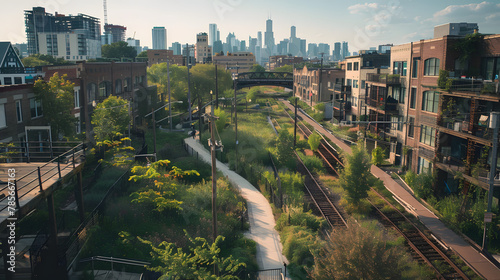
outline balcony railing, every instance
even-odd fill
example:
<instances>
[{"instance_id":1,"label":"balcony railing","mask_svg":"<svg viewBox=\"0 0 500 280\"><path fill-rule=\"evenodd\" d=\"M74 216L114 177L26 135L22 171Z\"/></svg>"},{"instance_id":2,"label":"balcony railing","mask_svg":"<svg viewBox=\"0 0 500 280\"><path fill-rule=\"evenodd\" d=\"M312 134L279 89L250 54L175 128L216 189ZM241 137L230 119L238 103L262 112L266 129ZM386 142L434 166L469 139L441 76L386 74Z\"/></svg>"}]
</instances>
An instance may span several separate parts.
<instances>
[{"instance_id":1,"label":"balcony railing","mask_svg":"<svg viewBox=\"0 0 500 280\"><path fill-rule=\"evenodd\" d=\"M335 84L333 88L334 90L335 91L341 93L350 93L351 91L351 86L339 84Z\"/></svg>"},{"instance_id":2,"label":"balcony railing","mask_svg":"<svg viewBox=\"0 0 500 280\"><path fill-rule=\"evenodd\" d=\"M372 98L368 99L368 106L374 107L380 110L387 111L385 112L393 111L397 111L397 107L398 103L397 101L393 102L388 102L385 100L381 100L381 101L374 99L370 99Z\"/></svg>"},{"instance_id":3,"label":"balcony railing","mask_svg":"<svg viewBox=\"0 0 500 280\"><path fill-rule=\"evenodd\" d=\"M368 73L367 76L367 81L370 82L382 83L388 85L390 85L401 84L401 80L400 76L396 74L397 75L380 74Z\"/></svg>"},{"instance_id":4,"label":"balcony railing","mask_svg":"<svg viewBox=\"0 0 500 280\"><path fill-rule=\"evenodd\" d=\"M492 140L493 132L494 130L482 125L474 125L474 128L469 126L471 125L468 120L459 119L443 116L442 120L438 124L438 125L447 129L452 130L458 132L465 133L490 141Z\"/></svg>"},{"instance_id":5,"label":"balcony railing","mask_svg":"<svg viewBox=\"0 0 500 280\"><path fill-rule=\"evenodd\" d=\"M440 88L447 91L473 92L475 93L486 94L500 94L500 87L499 82L495 82L479 80L469 79L451 79L452 83L451 86Z\"/></svg>"}]
</instances>

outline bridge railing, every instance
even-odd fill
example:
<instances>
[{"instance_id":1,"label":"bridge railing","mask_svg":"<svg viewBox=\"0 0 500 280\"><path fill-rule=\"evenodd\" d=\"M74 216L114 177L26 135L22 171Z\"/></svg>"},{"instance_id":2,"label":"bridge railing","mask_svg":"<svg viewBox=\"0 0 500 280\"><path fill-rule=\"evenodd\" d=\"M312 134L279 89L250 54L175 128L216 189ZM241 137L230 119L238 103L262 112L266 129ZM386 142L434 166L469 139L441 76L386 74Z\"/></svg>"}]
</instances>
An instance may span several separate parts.
<instances>
[{"instance_id":1,"label":"bridge railing","mask_svg":"<svg viewBox=\"0 0 500 280\"><path fill-rule=\"evenodd\" d=\"M0 211L4 211L7 207L9 211L15 212L15 210L20 208L20 199L24 197L38 187L43 192L43 184L55 176L62 177L62 172L68 168L73 169L81 162L85 154L85 144L81 143L70 150L42 165L37 167L31 171L19 178L15 177L13 178L7 177L7 179L4 186L0 188ZM15 197L15 205L9 204L11 195L12 191Z\"/></svg>"}]
</instances>

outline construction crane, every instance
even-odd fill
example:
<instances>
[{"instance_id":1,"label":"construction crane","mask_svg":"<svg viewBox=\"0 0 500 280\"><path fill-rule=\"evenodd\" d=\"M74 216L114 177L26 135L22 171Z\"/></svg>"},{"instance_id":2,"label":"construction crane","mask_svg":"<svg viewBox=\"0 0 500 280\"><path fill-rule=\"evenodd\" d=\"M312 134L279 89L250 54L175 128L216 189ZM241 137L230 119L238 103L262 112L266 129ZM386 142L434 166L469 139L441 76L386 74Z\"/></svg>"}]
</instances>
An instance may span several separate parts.
<instances>
[{"instance_id":1,"label":"construction crane","mask_svg":"<svg viewBox=\"0 0 500 280\"><path fill-rule=\"evenodd\" d=\"M103 0L104 16L104 25L106 26L108 24L107 17L107 1L105 0Z\"/></svg>"}]
</instances>

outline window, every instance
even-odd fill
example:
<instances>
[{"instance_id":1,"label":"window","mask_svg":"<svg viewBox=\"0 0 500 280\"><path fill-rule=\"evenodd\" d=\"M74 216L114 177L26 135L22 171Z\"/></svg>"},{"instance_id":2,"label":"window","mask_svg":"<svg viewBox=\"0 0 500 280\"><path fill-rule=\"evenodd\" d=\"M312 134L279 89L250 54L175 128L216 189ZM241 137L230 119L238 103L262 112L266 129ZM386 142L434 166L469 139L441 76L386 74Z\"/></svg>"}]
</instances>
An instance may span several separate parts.
<instances>
[{"instance_id":1,"label":"window","mask_svg":"<svg viewBox=\"0 0 500 280\"><path fill-rule=\"evenodd\" d=\"M106 81L104 81L99 84L99 97L108 97L111 92L111 86L110 82Z\"/></svg>"},{"instance_id":2,"label":"window","mask_svg":"<svg viewBox=\"0 0 500 280\"><path fill-rule=\"evenodd\" d=\"M406 88L393 87L391 96L397 101L402 104L404 104L405 100L406 92Z\"/></svg>"},{"instance_id":3,"label":"window","mask_svg":"<svg viewBox=\"0 0 500 280\"><path fill-rule=\"evenodd\" d=\"M346 81L346 85L348 86L352 86L352 80L351 79L347 79Z\"/></svg>"},{"instance_id":4,"label":"window","mask_svg":"<svg viewBox=\"0 0 500 280\"><path fill-rule=\"evenodd\" d=\"M439 66L440 60L436 58L430 58L424 61L424 75L427 76L438 76L439 74Z\"/></svg>"},{"instance_id":5,"label":"window","mask_svg":"<svg viewBox=\"0 0 500 280\"><path fill-rule=\"evenodd\" d=\"M406 76L407 74L407 63L405 60L402 65L401 77L402 76Z\"/></svg>"},{"instance_id":6,"label":"window","mask_svg":"<svg viewBox=\"0 0 500 280\"><path fill-rule=\"evenodd\" d=\"M420 157L418 157L418 167L417 174L427 173L431 170L432 166L432 163L425 159Z\"/></svg>"},{"instance_id":7,"label":"window","mask_svg":"<svg viewBox=\"0 0 500 280\"><path fill-rule=\"evenodd\" d=\"M353 80L353 88L358 88L358 80Z\"/></svg>"},{"instance_id":8,"label":"window","mask_svg":"<svg viewBox=\"0 0 500 280\"><path fill-rule=\"evenodd\" d=\"M30 101L30 106L31 118L35 118L39 117L43 115L42 109L42 105L40 100L36 100L35 98L31 98Z\"/></svg>"},{"instance_id":9,"label":"window","mask_svg":"<svg viewBox=\"0 0 500 280\"><path fill-rule=\"evenodd\" d=\"M422 103L422 110L425 111L430 112L437 113L439 100L439 96L438 92L432 91L425 91L423 92Z\"/></svg>"},{"instance_id":10,"label":"window","mask_svg":"<svg viewBox=\"0 0 500 280\"><path fill-rule=\"evenodd\" d=\"M4 77L4 85L11 85L12 83L12 78L10 77Z\"/></svg>"},{"instance_id":11,"label":"window","mask_svg":"<svg viewBox=\"0 0 500 280\"><path fill-rule=\"evenodd\" d=\"M420 142L422 143L430 146L433 147L435 146L435 136L436 132L435 128L430 127L425 125L422 125L420 136Z\"/></svg>"},{"instance_id":12,"label":"window","mask_svg":"<svg viewBox=\"0 0 500 280\"><path fill-rule=\"evenodd\" d=\"M497 80L500 75L500 57L493 57L491 58L483 58L482 63L482 76L483 76L485 80Z\"/></svg>"},{"instance_id":13,"label":"window","mask_svg":"<svg viewBox=\"0 0 500 280\"><path fill-rule=\"evenodd\" d=\"M22 78L20 77L14 77L14 84L22 84Z\"/></svg>"},{"instance_id":14,"label":"window","mask_svg":"<svg viewBox=\"0 0 500 280\"><path fill-rule=\"evenodd\" d=\"M414 136L414 127L415 129L414 125L415 119L414 117L409 117L409 122L408 133L408 137L409 137L413 138Z\"/></svg>"},{"instance_id":15,"label":"window","mask_svg":"<svg viewBox=\"0 0 500 280\"><path fill-rule=\"evenodd\" d=\"M403 130L402 117L400 116L391 116L391 129L394 130L401 131Z\"/></svg>"},{"instance_id":16,"label":"window","mask_svg":"<svg viewBox=\"0 0 500 280\"><path fill-rule=\"evenodd\" d=\"M412 86L410 96L410 107L411 109L415 109L416 107L416 102L417 88L413 88Z\"/></svg>"},{"instance_id":17,"label":"window","mask_svg":"<svg viewBox=\"0 0 500 280\"><path fill-rule=\"evenodd\" d=\"M413 61L412 78L417 78L418 76L418 70L419 58L414 58Z\"/></svg>"},{"instance_id":18,"label":"window","mask_svg":"<svg viewBox=\"0 0 500 280\"><path fill-rule=\"evenodd\" d=\"M361 80L361 89L365 89L365 80Z\"/></svg>"},{"instance_id":19,"label":"window","mask_svg":"<svg viewBox=\"0 0 500 280\"><path fill-rule=\"evenodd\" d=\"M119 79L118 78L115 82L115 93L119 94L122 93L122 81Z\"/></svg>"},{"instance_id":20,"label":"window","mask_svg":"<svg viewBox=\"0 0 500 280\"><path fill-rule=\"evenodd\" d=\"M353 69L355 71L359 70L359 62L354 62Z\"/></svg>"},{"instance_id":21,"label":"window","mask_svg":"<svg viewBox=\"0 0 500 280\"><path fill-rule=\"evenodd\" d=\"M404 104L405 103L406 95L406 89L407 88L403 87L402 86L401 91L399 102L400 104Z\"/></svg>"},{"instance_id":22,"label":"window","mask_svg":"<svg viewBox=\"0 0 500 280\"><path fill-rule=\"evenodd\" d=\"M21 100L17 100L16 103L16 111L17 121L18 123L23 121L22 110L22 105Z\"/></svg>"},{"instance_id":23,"label":"window","mask_svg":"<svg viewBox=\"0 0 500 280\"><path fill-rule=\"evenodd\" d=\"M88 84L87 85L87 93L88 99L86 100L90 103L92 103L96 98L97 89L97 85L94 83L90 83Z\"/></svg>"},{"instance_id":24,"label":"window","mask_svg":"<svg viewBox=\"0 0 500 280\"><path fill-rule=\"evenodd\" d=\"M347 63L347 69L348 71L352 70L352 63Z\"/></svg>"},{"instance_id":25,"label":"window","mask_svg":"<svg viewBox=\"0 0 500 280\"><path fill-rule=\"evenodd\" d=\"M74 93L74 100L75 108L80 108L80 103L79 90L76 90Z\"/></svg>"},{"instance_id":26,"label":"window","mask_svg":"<svg viewBox=\"0 0 500 280\"><path fill-rule=\"evenodd\" d=\"M0 104L0 128L2 128L6 127L6 120L4 104Z\"/></svg>"}]
</instances>

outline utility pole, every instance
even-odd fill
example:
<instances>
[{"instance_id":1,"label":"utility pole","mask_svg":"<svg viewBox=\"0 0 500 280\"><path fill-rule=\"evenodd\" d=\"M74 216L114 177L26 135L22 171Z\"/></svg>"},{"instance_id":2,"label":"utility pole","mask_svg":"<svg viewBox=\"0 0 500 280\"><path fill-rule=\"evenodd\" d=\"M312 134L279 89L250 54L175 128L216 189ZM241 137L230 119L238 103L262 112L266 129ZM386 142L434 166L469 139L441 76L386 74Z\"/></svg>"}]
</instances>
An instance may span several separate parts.
<instances>
[{"instance_id":1,"label":"utility pole","mask_svg":"<svg viewBox=\"0 0 500 280\"><path fill-rule=\"evenodd\" d=\"M219 109L218 105L218 101L219 97L218 96L218 75L217 64L215 64L215 93L216 95L215 108Z\"/></svg>"},{"instance_id":2,"label":"utility pole","mask_svg":"<svg viewBox=\"0 0 500 280\"><path fill-rule=\"evenodd\" d=\"M211 151L212 173L212 213L213 241L215 242L217 235L217 217L216 204L217 188L216 179L217 181L216 174L216 161L215 154L216 150L215 136L214 132L215 128L215 120L214 111L212 108L211 113L210 121L211 133Z\"/></svg>"},{"instance_id":3,"label":"utility pole","mask_svg":"<svg viewBox=\"0 0 500 280\"><path fill-rule=\"evenodd\" d=\"M154 151L155 163L157 160L156 152L157 154L156 145L156 124L154 108L152 108L152 116L153 126L153 130L154 138L153 136L154 147Z\"/></svg>"},{"instance_id":4,"label":"utility pole","mask_svg":"<svg viewBox=\"0 0 500 280\"><path fill-rule=\"evenodd\" d=\"M186 52L187 56L186 57L187 73L188 77L187 76L188 86L188 103L189 119L190 124L192 121L191 103L190 84L190 71L189 73L190 65L190 61L189 46L187 42L186 45Z\"/></svg>"},{"instance_id":5,"label":"utility pole","mask_svg":"<svg viewBox=\"0 0 500 280\"><path fill-rule=\"evenodd\" d=\"M237 80L235 77L234 82L234 107L235 125L235 166L235 170L237 173L238 159L238 146L237 119Z\"/></svg>"},{"instance_id":6,"label":"utility pole","mask_svg":"<svg viewBox=\"0 0 500 280\"><path fill-rule=\"evenodd\" d=\"M498 134L499 134L500 118L500 112L490 112L490 122L489 127L494 129L493 136L493 147L491 156L492 156L490 168L489 181L488 202L487 207L487 211L485 214L484 228L482 250L483 252L487 252L488 234L488 224L492 222L492 215L493 217L492 208L492 204L494 189L494 185L496 170L497 163L498 143L499 139Z\"/></svg>"},{"instance_id":7,"label":"utility pole","mask_svg":"<svg viewBox=\"0 0 500 280\"><path fill-rule=\"evenodd\" d=\"M297 127L297 103L298 97L295 97L295 107L294 124L294 148L296 147L296 143Z\"/></svg>"},{"instance_id":8,"label":"utility pole","mask_svg":"<svg viewBox=\"0 0 500 280\"><path fill-rule=\"evenodd\" d=\"M323 57L324 53L322 51L321 56L321 61L319 75L319 81L318 96L318 101L317 99L318 103L321 99L322 83L322 75L323 61Z\"/></svg>"},{"instance_id":9,"label":"utility pole","mask_svg":"<svg viewBox=\"0 0 500 280\"><path fill-rule=\"evenodd\" d=\"M173 128L172 112L171 107L171 100L170 83L170 72L169 68L170 64L170 59L167 59L167 88L169 100L168 99L169 105L169 112L170 128L170 132L172 132Z\"/></svg>"},{"instance_id":10,"label":"utility pole","mask_svg":"<svg viewBox=\"0 0 500 280\"><path fill-rule=\"evenodd\" d=\"M199 125L199 138L201 144L202 136L202 125L201 108L202 101L201 99L201 95L198 99L198 109Z\"/></svg>"}]
</instances>

